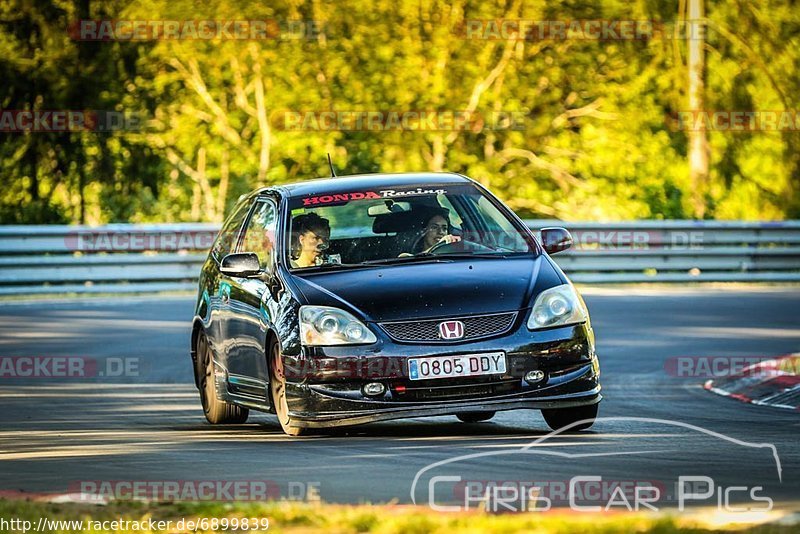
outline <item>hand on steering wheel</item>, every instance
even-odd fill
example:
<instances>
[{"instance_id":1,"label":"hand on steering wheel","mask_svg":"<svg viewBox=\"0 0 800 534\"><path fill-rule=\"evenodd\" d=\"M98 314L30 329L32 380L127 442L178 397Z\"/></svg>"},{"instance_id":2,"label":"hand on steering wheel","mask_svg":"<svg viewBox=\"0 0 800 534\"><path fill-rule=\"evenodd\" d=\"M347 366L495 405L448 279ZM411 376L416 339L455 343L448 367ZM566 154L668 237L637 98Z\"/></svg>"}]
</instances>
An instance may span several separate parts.
<instances>
[{"instance_id":1,"label":"hand on steering wheel","mask_svg":"<svg viewBox=\"0 0 800 534\"><path fill-rule=\"evenodd\" d=\"M441 238L438 242L423 252L432 253L442 248L446 245L462 242L461 236L448 234Z\"/></svg>"}]
</instances>

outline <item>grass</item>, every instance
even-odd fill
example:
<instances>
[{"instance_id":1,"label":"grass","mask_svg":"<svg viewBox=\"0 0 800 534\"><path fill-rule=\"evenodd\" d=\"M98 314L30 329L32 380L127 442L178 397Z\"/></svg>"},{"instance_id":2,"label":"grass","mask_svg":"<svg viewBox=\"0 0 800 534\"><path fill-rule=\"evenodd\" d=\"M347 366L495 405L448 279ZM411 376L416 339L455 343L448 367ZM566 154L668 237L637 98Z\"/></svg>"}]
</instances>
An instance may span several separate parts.
<instances>
[{"instance_id":1,"label":"grass","mask_svg":"<svg viewBox=\"0 0 800 534\"><path fill-rule=\"evenodd\" d=\"M384 505L353 505L309 504L289 502L249 503L177 503L151 504L136 502L117 502L102 506L83 504L57 504L16 500L0 500L0 517L6 520L16 518L29 521L36 526L40 517L56 520L110 521L120 519L129 521L172 520L172 529L162 530L120 528L115 530L55 528L44 530L56 534L70 534L76 532L113 532L121 534L138 534L191 532L176 529L175 525L182 519L217 518L269 518L269 532L304 533L316 532L337 533L414 534L433 533L451 534L489 532L494 533L581 533L604 534L633 532L667 534L675 532L709 532L714 530L701 513L685 517L621 513L603 514L578 514L565 511L537 512L518 514L492 515L477 511L458 513L439 513L424 507ZM769 524L765 525L726 525L725 531L781 534L798 531L796 525ZM232 532L200 528L196 532ZM23 532L11 530L0 529L7 532ZM254 533L262 530L249 530Z\"/></svg>"}]
</instances>

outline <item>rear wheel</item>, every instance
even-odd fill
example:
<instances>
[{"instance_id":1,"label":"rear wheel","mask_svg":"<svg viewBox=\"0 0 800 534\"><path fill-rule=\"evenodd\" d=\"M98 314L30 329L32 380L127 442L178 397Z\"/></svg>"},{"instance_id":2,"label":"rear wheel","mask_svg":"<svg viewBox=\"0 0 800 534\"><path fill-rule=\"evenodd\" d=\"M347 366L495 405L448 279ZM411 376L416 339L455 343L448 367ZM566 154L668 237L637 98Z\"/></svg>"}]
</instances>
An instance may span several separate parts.
<instances>
[{"instance_id":1,"label":"rear wheel","mask_svg":"<svg viewBox=\"0 0 800 534\"><path fill-rule=\"evenodd\" d=\"M292 420L289 415L288 404L286 398L286 382L283 361L280 350L280 345L276 342L272 342L270 349L270 368L271 372L270 381L270 387L271 397L277 417L284 433L291 436L300 436L307 433L307 429L291 426Z\"/></svg>"},{"instance_id":2,"label":"rear wheel","mask_svg":"<svg viewBox=\"0 0 800 534\"><path fill-rule=\"evenodd\" d=\"M490 420L497 413L493 411L487 411L485 412L471 412L456 414L457 418L463 422L468 423L474 423L486 421Z\"/></svg>"},{"instance_id":3,"label":"rear wheel","mask_svg":"<svg viewBox=\"0 0 800 534\"><path fill-rule=\"evenodd\" d=\"M550 428L556 430L569 426L580 421L584 423L569 427L569 431L578 431L588 429L593 425L598 413L599 403L590 405L570 408L554 409L546 409L542 410L543 417Z\"/></svg>"},{"instance_id":4,"label":"rear wheel","mask_svg":"<svg viewBox=\"0 0 800 534\"><path fill-rule=\"evenodd\" d=\"M218 397L216 386L214 365L212 353L205 334L201 333L198 338L197 351L197 357L201 365L198 367L201 371L199 386L201 401L206 419L212 424L240 424L246 422L249 414L248 409L225 402Z\"/></svg>"}]
</instances>

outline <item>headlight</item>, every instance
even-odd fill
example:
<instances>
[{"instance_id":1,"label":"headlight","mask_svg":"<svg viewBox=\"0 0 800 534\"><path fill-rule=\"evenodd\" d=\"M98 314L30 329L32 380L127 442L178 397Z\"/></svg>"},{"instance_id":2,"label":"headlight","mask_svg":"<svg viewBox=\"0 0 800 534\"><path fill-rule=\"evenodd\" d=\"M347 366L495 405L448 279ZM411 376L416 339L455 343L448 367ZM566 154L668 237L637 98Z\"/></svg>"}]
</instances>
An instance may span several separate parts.
<instances>
[{"instance_id":1,"label":"headlight","mask_svg":"<svg viewBox=\"0 0 800 534\"><path fill-rule=\"evenodd\" d=\"M308 346L322 346L375 343L377 340L375 335L360 321L347 312L336 308L323 306L300 306L300 326L301 344Z\"/></svg>"},{"instance_id":2,"label":"headlight","mask_svg":"<svg viewBox=\"0 0 800 534\"><path fill-rule=\"evenodd\" d=\"M588 320L588 312L582 300L571 284L564 284L544 291L537 297L527 324L530 330L581 323Z\"/></svg>"}]
</instances>

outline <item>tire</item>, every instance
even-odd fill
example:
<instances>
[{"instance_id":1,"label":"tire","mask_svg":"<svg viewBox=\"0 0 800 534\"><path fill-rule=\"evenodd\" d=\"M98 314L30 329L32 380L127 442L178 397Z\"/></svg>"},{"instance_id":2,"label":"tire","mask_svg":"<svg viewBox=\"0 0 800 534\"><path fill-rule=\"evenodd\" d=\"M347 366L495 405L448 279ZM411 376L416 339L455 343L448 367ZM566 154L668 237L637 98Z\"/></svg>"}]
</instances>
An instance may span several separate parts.
<instances>
[{"instance_id":1,"label":"tire","mask_svg":"<svg viewBox=\"0 0 800 534\"><path fill-rule=\"evenodd\" d=\"M599 402L595 404L571 408L553 409L543 409L542 412L544 418L549 427L555 431L568 426L579 421L587 421L582 424L570 427L568 431L580 431L590 428L593 424L597 416L599 407Z\"/></svg>"},{"instance_id":2,"label":"tire","mask_svg":"<svg viewBox=\"0 0 800 534\"><path fill-rule=\"evenodd\" d=\"M207 421L212 424L244 424L248 418L249 410L245 408L225 402L218 397L214 375L214 369L213 356L205 334L201 333L198 338L197 347L197 358L200 363L199 368L202 372L199 377L199 387L201 402Z\"/></svg>"},{"instance_id":3,"label":"tire","mask_svg":"<svg viewBox=\"0 0 800 534\"><path fill-rule=\"evenodd\" d=\"M270 363L269 361L270 375L269 383L271 398L278 420L284 433L290 436L301 436L308 433L307 428L296 427L292 426L292 420L288 412L288 404L286 398L286 382L283 361L278 343L273 341L270 347L269 353Z\"/></svg>"},{"instance_id":4,"label":"tire","mask_svg":"<svg viewBox=\"0 0 800 534\"><path fill-rule=\"evenodd\" d=\"M476 423L490 420L497 413L493 411L487 411L485 412L469 412L458 414L456 415L458 419L465 423Z\"/></svg>"}]
</instances>

